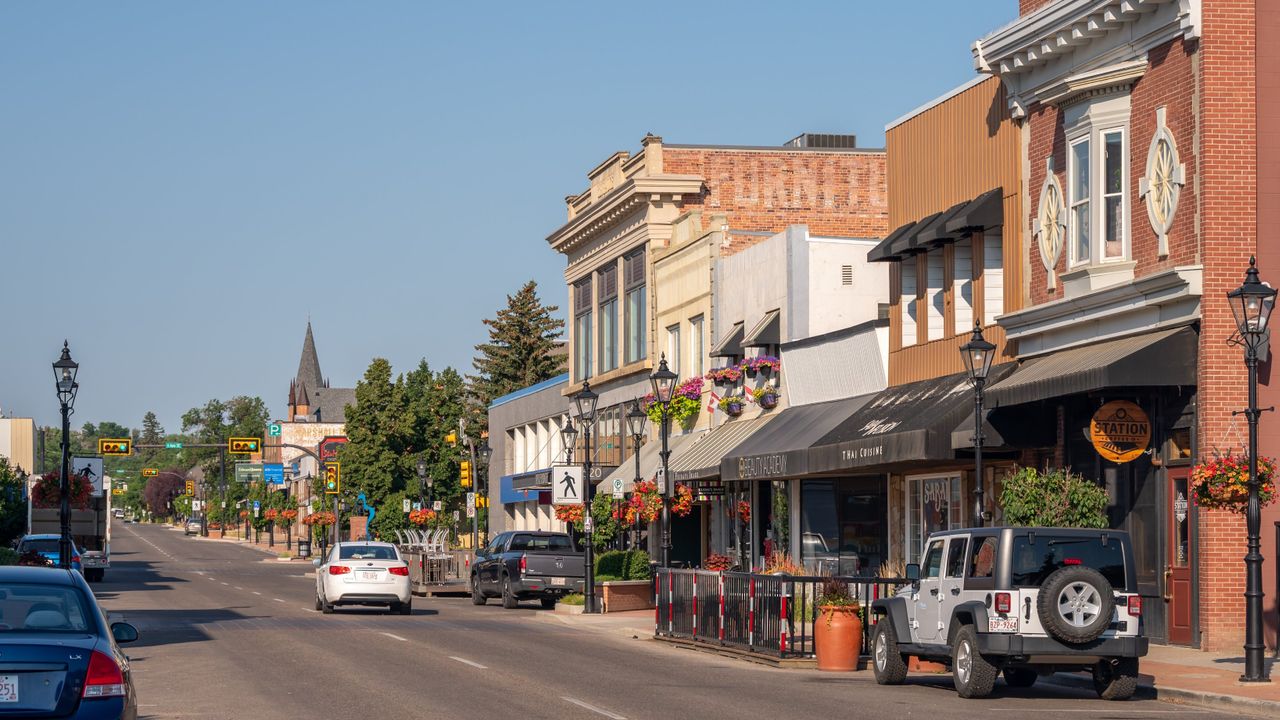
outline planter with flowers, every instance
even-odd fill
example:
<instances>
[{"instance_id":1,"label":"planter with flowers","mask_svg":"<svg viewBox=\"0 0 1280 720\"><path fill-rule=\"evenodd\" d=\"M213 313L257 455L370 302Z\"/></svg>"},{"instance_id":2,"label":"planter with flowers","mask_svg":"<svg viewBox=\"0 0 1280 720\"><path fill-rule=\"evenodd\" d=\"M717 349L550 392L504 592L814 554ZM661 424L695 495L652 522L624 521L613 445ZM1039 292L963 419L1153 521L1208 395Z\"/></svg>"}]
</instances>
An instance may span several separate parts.
<instances>
[{"instance_id":1,"label":"planter with flowers","mask_svg":"<svg viewBox=\"0 0 1280 720\"><path fill-rule=\"evenodd\" d=\"M419 527L425 527L436 519L436 514L433 509L422 508L410 512L408 518L410 524Z\"/></svg>"},{"instance_id":2,"label":"planter with flowers","mask_svg":"<svg viewBox=\"0 0 1280 720\"><path fill-rule=\"evenodd\" d=\"M731 558L725 555L712 553L702 562L702 568L709 571L720 572L726 571L731 569L733 563Z\"/></svg>"},{"instance_id":3,"label":"planter with flowers","mask_svg":"<svg viewBox=\"0 0 1280 720\"><path fill-rule=\"evenodd\" d=\"M1191 494L1195 503L1202 508L1227 511L1239 514L1246 511L1248 503L1249 457L1227 453L1195 466L1191 474ZM1259 506L1265 507L1275 501L1275 463L1272 458L1258 456Z\"/></svg>"},{"instance_id":4,"label":"planter with flowers","mask_svg":"<svg viewBox=\"0 0 1280 720\"><path fill-rule=\"evenodd\" d=\"M745 408L745 397L742 395L729 395L719 400L719 408L731 417L737 417L741 415Z\"/></svg>"},{"instance_id":5,"label":"planter with flowers","mask_svg":"<svg viewBox=\"0 0 1280 720\"><path fill-rule=\"evenodd\" d=\"M848 583L835 578L825 578L814 602L816 613L814 624L814 642L818 670L831 671L856 671L862 643L862 625L859 602L850 592Z\"/></svg>"},{"instance_id":6,"label":"planter with flowers","mask_svg":"<svg viewBox=\"0 0 1280 720\"><path fill-rule=\"evenodd\" d=\"M777 407L781 394L777 388L771 383L751 391L752 398L760 407L766 410L770 410Z\"/></svg>"},{"instance_id":7,"label":"planter with flowers","mask_svg":"<svg viewBox=\"0 0 1280 720\"><path fill-rule=\"evenodd\" d=\"M745 358L740 365L741 369L749 377L753 378L759 375L764 377L768 377L772 374L780 370L780 360L772 356L757 356L755 357Z\"/></svg>"},{"instance_id":8,"label":"planter with flowers","mask_svg":"<svg viewBox=\"0 0 1280 720\"><path fill-rule=\"evenodd\" d=\"M701 410L701 400L703 393L704 378L700 376L688 379L674 389L668 409L668 417L675 424L685 426L695 420ZM656 401L654 394L650 393L644 397L643 404L649 419L656 424L662 423L662 405Z\"/></svg>"}]
</instances>

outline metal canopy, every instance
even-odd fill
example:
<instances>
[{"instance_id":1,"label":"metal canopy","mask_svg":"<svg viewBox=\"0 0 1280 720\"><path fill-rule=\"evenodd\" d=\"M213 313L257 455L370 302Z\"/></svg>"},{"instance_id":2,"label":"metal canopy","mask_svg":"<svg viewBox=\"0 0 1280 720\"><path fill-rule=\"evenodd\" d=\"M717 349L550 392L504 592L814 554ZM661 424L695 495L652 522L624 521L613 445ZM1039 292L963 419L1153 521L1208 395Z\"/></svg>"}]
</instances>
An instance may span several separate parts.
<instances>
[{"instance_id":1,"label":"metal canopy","mask_svg":"<svg viewBox=\"0 0 1280 720\"><path fill-rule=\"evenodd\" d=\"M780 309L767 312L764 317L745 337L742 342L742 347L764 347L780 345Z\"/></svg>"},{"instance_id":2,"label":"metal canopy","mask_svg":"<svg viewBox=\"0 0 1280 720\"><path fill-rule=\"evenodd\" d=\"M862 396L787 408L780 413L776 420L758 429L725 455L720 464L720 476L725 481L795 477L808 474L808 449L819 439L877 395L872 393Z\"/></svg>"},{"instance_id":3,"label":"metal canopy","mask_svg":"<svg viewBox=\"0 0 1280 720\"><path fill-rule=\"evenodd\" d=\"M742 348L742 341L745 333L743 321L734 325L732 329L712 350L710 354L711 357L739 357L743 355Z\"/></svg>"}]
</instances>

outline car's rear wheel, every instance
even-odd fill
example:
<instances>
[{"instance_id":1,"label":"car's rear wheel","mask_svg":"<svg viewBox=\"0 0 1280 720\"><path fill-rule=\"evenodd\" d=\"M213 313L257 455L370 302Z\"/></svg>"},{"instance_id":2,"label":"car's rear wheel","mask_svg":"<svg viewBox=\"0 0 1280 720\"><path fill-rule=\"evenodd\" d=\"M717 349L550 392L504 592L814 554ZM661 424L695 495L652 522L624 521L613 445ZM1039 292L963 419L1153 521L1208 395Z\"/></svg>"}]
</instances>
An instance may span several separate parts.
<instances>
[{"instance_id":1,"label":"car's rear wheel","mask_svg":"<svg viewBox=\"0 0 1280 720\"><path fill-rule=\"evenodd\" d=\"M323 614L332 614L334 611L334 605L326 601L321 600L321 610Z\"/></svg>"},{"instance_id":2,"label":"car's rear wheel","mask_svg":"<svg viewBox=\"0 0 1280 720\"><path fill-rule=\"evenodd\" d=\"M502 586L502 595L503 607L507 609L514 609L518 607L518 599L513 593L511 588L509 576L504 576Z\"/></svg>"},{"instance_id":3,"label":"car's rear wheel","mask_svg":"<svg viewBox=\"0 0 1280 720\"><path fill-rule=\"evenodd\" d=\"M540 604L543 609L552 610L556 607L557 602L557 598L553 597L544 597L540 599Z\"/></svg>"},{"instance_id":4,"label":"car's rear wheel","mask_svg":"<svg viewBox=\"0 0 1280 720\"><path fill-rule=\"evenodd\" d=\"M1006 684L1011 687L1020 688L1027 688L1034 685L1038 677L1037 672L1031 668L1006 668L1003 672L1003 676Z\"/></svg>"},{"instance_id":5,"label":"car's rear wheel","mask_svg":"<svg viewBox=\"0 0 1280 720\"><path fill-rule=\"evenodd\" d=\"M976 634L972 626L966 625L960 629L956 636L952 651L953 681L959 696L963 698L980 698L988 696L992 691L999 670L979 653Z\"/></svg>"},{"instance_id":6,"label":"car's rear wheel","mask_svg":"<svg viewBox=\"0 0 1280 720\"><path fill-rule=\"evenodd\" d=\"M317 594L315 598L315 605L314 609L317 611L323 610L323 604L318 594Z\"/></svg>"},{"instance_id":7,"label":"car's rear wheel","mask_svg":"<svg viewBox=\"0 0 1280 720\"><path fill-rule=\"evenodd\" d=\"M390 611L394 614L407 615L411 615L412 611L412 607L411 602L397 603L393 603L390 608Z\"/></svg>"},{"instance_id":8,"label":"car's rear wheel","mask_svg":"<svg viewBox=\"0 0 1280 720\"><path fill-rule=\"evenodd\" d=\"M899 685L903 683L907 674L907 665L899 650L895 632L887 618L883 617L876 623L872 643L872 651L873 669L877 683L881 685Z\"/></svg>"},{"instance_id":9,"label":"car's rear wheel","mask_svg":"<svg viewBox=\"0 0 1280 720\"><path fill-rule=\"evenodd\" d=\"M473 604L478 606L485 605L487 601L487 598L479 588L479 583L478 578L474 574L471 579L471 597Z\"/></svg>"},{"instance_id":10,"label":"car's rear wheel","mask_svg":"<svg viewBox=\"0 0 1280 720\"><path fill-rule=\"evenodd\" d=\"M1114 661L1102 660L1093 666L1093 680L1095 689L1100 698L1107 700L1125 700L1130 698L1135 692L1137 685L1139 663L1137 658L1122 658Z\"/></svg>"}]
</instances>

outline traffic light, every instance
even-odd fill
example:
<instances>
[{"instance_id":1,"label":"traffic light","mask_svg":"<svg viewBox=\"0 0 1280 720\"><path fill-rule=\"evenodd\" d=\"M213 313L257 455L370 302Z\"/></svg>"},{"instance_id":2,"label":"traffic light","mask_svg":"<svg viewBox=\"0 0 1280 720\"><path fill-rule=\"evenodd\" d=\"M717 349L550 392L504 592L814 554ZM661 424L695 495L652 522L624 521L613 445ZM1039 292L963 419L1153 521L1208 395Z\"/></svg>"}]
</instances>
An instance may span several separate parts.
<instances>
[{"instance_id":1,"label":"traffic light","mask_svg":"<svg viewBox=\"0 0 1280 720\"><path fill-rule=\"evenodd\" d=\"M127 438L114 438L110 439L98 439L98 450L100 455L126 456L131 455L132 445L132 440Z\"/></svg>"},{"instance_id":2,"label":"traffic light","mask_svg":"<svg viewBox=\"0 0 1280 720\"><path fill-rule=\"evenodd\" d=\"M476 508L487 508L489 504L487 496L483 495L477 495L476 500Z\"/></svg>"},{"instance_id":3,"label":"traffic light","mask_svg":"<svg viewBox=\"0 0 1280 720\"><path fill-rule=\"evenodd\" d=\"M195 496L195 481L190 479L185 481L185 494L188 496Z\"/></svg>"},{"instance_id":4,"label":"traffic light","mask_svg":"<svg viewBox=\"0 0 1280 720\"><path fill-rule=\"evenodd\" d=\"M142 473L142 477L154 477L158 476L158 468L143 468Z\"/></svg>"},{"instance_id":5,"label":"traffic light","mask_svg":"<svg viewBox=\"0 0 1280 720\"><path fill-rule=\"evenodd\" d=\"M471 467L469 461L464 460L460 464L460 483L462 488L468 488L472 486Z\"/></svg>"},{"instance_id":6,"label":"traffic light","mask_svg":"<svg viewBox=\"0 0 1280 720\"><path fill-rule=\"evenodd\" d=\"M448 444L452 447L456 447L457 443L457 434L455 431L451 431L446 435L445 439Z\"/></svg>"},{"instance_id":7,"label":"traffic light","mask_svg":"<svg viewBox=\"0 0 1280 720\"><path fill-rule=\"evenodd\" d=\"M340 490L340 463L325 463L325 485L324 494L338 494Z\"/></svg>"},{"instance_id":8,"label":"traffic light","mask_svg":"<svg viewBox=\"0 0 1280 720\"><path fill-rule=\"evenodd\" d=\"M244 437L236 438L234 437L227 440L227 452L237 454L248 454L260 452L262 444L260 438L248 438Z\"/></svg>"}]
</instances>

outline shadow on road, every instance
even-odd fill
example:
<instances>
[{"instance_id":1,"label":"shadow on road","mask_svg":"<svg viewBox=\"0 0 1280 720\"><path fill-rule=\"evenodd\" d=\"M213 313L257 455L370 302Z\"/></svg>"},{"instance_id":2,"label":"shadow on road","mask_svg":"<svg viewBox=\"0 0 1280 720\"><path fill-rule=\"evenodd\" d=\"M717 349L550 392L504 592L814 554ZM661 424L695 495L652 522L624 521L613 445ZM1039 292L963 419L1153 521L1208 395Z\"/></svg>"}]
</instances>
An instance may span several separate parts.
<instances>
[{"instance_id":1,"label":"shadow on road","mask_svg":"<svg viewBox=\"0 0 1280 720\"><path fill-rule=\"evenodd\" d=\"M205 609L114 609L109 612L110 621L125 621L134 625L139 631L139 640L128 645L128 649L171 644L207 641L213 639L205 629L213 625L222 628L251 628L253 623L260 620L269 622L278 620L267 615L246 615L236 611L243 608L209 608Z\"/></svg>"}]
</instances>

